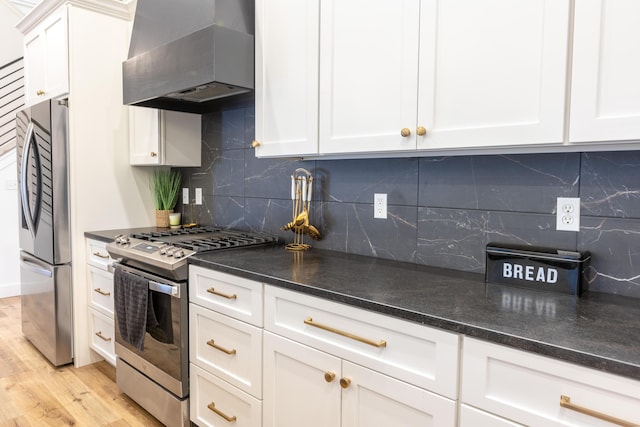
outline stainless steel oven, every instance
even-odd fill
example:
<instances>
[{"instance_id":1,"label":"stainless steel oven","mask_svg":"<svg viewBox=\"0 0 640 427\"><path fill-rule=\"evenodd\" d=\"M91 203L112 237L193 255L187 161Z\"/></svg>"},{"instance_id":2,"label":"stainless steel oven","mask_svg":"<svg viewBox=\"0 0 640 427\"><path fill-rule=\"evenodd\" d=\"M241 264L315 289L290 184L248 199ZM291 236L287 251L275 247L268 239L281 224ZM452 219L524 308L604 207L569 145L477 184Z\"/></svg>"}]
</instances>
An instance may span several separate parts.
<instances>
[{"instance_id":1,"label":"stainless steel oven","mask_svg":"<svg viewBox=\"0 0 640 427\"><path fill-rule=\"evenodd\" d=\"M119 388L167 426L189 426L188 379L188 258L198 253L219 250L232 250L232 248L277 244L278 238L266 234L208 227L164 230L116 236L115 240L107 245L107 249L113 258L120 261L114 265L114 292L116 331L115 351L117 356L116 377Z\"/></svg>"},{"instance_id":2,"label":"stainless steel oven","mask_svg":"<svg viewBox=\"0 0 640 427\"><path fill-rule=\"evenodd\" d=\"M175 282L139 269L116 263L114 267L114 297L116 301L115 332L115 351L117 356L116 381L119 388L164 424L170 426L189 426L188 400L189 390L188 361L188 310L187 281ZM136 331L131 331L130 317L121 311L129 306L138 304L142 300L146 300L145 324L136 338ZM127 286L132 283L137 283L138 288Z\"/></svg>"}]
</instances>

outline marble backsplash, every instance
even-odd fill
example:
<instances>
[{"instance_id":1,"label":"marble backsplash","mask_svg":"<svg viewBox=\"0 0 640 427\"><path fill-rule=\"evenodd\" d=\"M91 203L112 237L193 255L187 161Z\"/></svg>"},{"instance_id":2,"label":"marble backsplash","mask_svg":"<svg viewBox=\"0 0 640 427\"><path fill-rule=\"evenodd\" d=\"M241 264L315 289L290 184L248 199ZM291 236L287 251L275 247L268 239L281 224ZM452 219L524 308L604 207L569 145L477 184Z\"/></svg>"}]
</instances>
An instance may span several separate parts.
<instances>
[{"instance_id":1,"label":"marble backsplash","mask_svg":"<svg viewBox=\"0 0 640 427\"><path fill-rule=\"evenodd\" d=\"M279 235L286 241L292 241L293 233L279 229L291 220L290 177L296 168L302 167L311 171L315 179L312 221L321 231L324 239L311 242L314 247L473 272L483 273L485 266L485 245L490 242L528 244L592 252L590 290L640 298L640 151L548 154L461 156L388 159L299 161L290 159L256 159L250 144L254 137L254 107L249 106L203 115L202 168L182 168L183 186L203 188L204 205L179 207L187 219L203 224L261 231ZM581 197L581 229L578 233L555 230L556 197ZM388 220L373 219L373 193L388 193Z\"/></svg>"}]
</instances>

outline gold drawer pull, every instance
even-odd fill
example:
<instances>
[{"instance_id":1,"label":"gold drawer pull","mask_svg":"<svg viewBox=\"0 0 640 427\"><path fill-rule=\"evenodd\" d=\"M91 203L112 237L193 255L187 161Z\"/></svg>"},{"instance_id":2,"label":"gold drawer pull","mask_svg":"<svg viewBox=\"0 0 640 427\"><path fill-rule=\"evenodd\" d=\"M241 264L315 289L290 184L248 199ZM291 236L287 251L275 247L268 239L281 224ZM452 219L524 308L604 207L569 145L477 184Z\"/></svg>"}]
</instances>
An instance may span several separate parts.
<instances>
[{"instance_id":1,"label":"gold drawer pull","mask_svg":"<svg viewBox=\"0 0 640 427\"><path fill-rule=\"evenodd\" d=\"M211 402L207 407L216 414L223 418L228 422L235 422L236 420L236 416L229 416L225 414L216 408L214 402Z\"/></svg>"},{"instance_id":2,"label":"gold drawer pull","mask_svg":"<svg viewBox=\"0 0 640 427\"><path fill-rule=\"evenodd\" d=\"M97 289L94 289L94 291L104 296L110 296L110 292L104 291L99 288L95 288Z\"/></svg>"},{"instance_id":3,"label":"gold drawer pull","mask_svg":"<svg viewBox=\"0 0 640 427\"><path fill-rule=\"evenodd\" d=\"M215 290L214 288L210 288L206 290L208 291L207 292L215 295L223 297L227 299L233 300L237 299L237 295L236 294L228 295L230 294L225 294Z\"/></svg>"},{"instance_id":4,"label":"gold drawer pull","mask_svg":"<svg viewBox=\"0 0 640 427\"><path fill-rule=\"evenodd\" d=\"M94 334L104 341L108 342L112 340L110 337L106 337L101 333L103 332L99 331Z\"/></svg>"},{"instance_id":5,"label":"gold drawer pull","mask_svg":"<svg viewBox=\"0 0 640 427\"><path fill-rule=\"evenodd\" d=\"M220 345L215 344L215 342L212 338L211 340L207 341L207 345L208 345L218 350L230 355L235 355L236 353L236 349L229 350L219 346Z\"/></svg>"},{"instance_id":6,"label":"gold drawer pull","mask_svg":"<svg viewBox=\"0 0 640 427\"><path fill-rule=\"evenodd\" d=\"M576 405L571 403L571 400L569 396L561 395L560 398L560 406L568 409L588 415L592 417L596 418L615 424L622 426L629 427L638 427L639 424L626 421L591 409Z\"/></svg>"},{"instance_id":7,"label":"gold drawer pull","mask_svg":"<svg viewBox=\"0 0 640 427\"><path fill-rule=\"evenodd\" d=\"M105 255L99 252L94 252L93 255L104 259L108 259L109 257L109 255Z\"/></svg>"},{"instance_id":8,"label":"gold drawer pull","mask_svg":"<svg viewBox=\"0 0 640 427\"><path fill-rule=\"evenodd\" d=\"M311 317L306 318L303 322L308 325L328 331L345 337L350 338L369 345L379 348L388 346L386 340L381 340L377 342L369 339L365 338L328 326L317 323L315 323Z\"/></svg>"}]
</instances>

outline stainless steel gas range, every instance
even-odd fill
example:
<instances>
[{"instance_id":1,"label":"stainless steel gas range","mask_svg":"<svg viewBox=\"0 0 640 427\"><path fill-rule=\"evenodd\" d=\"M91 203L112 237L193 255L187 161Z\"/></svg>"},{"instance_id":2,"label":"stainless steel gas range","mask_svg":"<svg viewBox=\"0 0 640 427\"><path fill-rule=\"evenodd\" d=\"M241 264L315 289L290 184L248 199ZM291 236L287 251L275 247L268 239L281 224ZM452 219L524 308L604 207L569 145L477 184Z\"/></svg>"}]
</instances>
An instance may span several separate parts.
<instances>
[{"instance_id":1,"label":"stainless steel gas range","mask_svg":"<svg viewBox=\"0 0 640 427\"><path fill-rule=\"evenodd\" d=\"M118 262L114 264L114 277L116 376L118 387L163 423L170 426L189 426L188 335L188 258L197 253L253 246L276 244L279 240L271 235L210 227L200 227L187 229L174 229L117 236L114 241L107 245L107 250Z\"/></svg>"}]
</instances>

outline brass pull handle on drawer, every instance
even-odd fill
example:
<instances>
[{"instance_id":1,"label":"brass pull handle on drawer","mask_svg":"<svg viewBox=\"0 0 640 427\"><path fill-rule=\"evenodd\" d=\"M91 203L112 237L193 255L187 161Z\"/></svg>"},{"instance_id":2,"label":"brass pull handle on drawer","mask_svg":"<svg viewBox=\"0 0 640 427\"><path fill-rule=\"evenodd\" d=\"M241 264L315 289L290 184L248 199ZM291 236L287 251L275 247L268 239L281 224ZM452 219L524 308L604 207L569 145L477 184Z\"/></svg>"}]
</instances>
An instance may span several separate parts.
<instances>
[{"instance_id":1,"label":"brass pull handle on drawer","mask_svg":"<svg viewBox=\"0 0 640 427\"><path fill-rule=\"evenodd\" d=\"M110 292L104 291L99 288L95 288L94 291L104 296L110 296Z\"/></svg>"},{"instance_id":2,"label":"brass pull handle on drawer","mask_svg":"<svg viewBox=\"0 0 640 427\"><path fill-rule=\"evenodd\" d=\"M104 336L101 331L99 331L94 334L104 341L108 342L112 340L112 338Z\"/></svg>"},{"instance_id":3,"label":"brass pull handle on drawer","mask_svg":"<svg viewBox=\"0 0 640 427\"><path fill-rule=\"evenodd\" d=\"M378 348L386 347L387 343L385 340L375 341L352 334L348 332L344 331L325 325L314 322L312 318L310 317L304 320L305 324L321 329L358 341Z\"/></svg>"},{"instance_id":4,"label":"brass pull handle on drawer","mask_svg":"<svg viewBox=\"0 0 640 427\"><path fill-rule=\"evenodd\" d=\"M105 255L99 252L94 252L93 255L99 257L99 258L108 259L109 257L109 255Z\"/></svg>"},{"instance_id":5,"label":"brass pull handle on drawer","mask_svg":"<svg viewBox=\"0 0 640 427\"><path fill-rule=\"evenodd\" d=\"M565 395L560 395L560 406L568 409L588 415L592 417L596 418L615 424L626 427L638 427L639 424L626 421L600 412L571 403L570 397Z\"/></svg>"},{"instance_id":6,"label":"brass pull handle on drawer","mask_svg":"<svg viewBox=\"0 0 640 427\"><path fill-rule=\"evenodd\" d=\"M230 355L235 355L236 353L236 349L233 349L229 350L218 345L217 345L213 339L207 341L207 345L208 345L218 350Z\"/></svg>"},{"instance_id":7,"label":"brass pull handle on drawer","mask_svg":"<svg viewBox=\"0 0 640 427\"><path fill-rule=\"evenodd\" d=\"M207 289L207 292L215 295L220 296L227 299L233 300L237 299L237 295L235 294L230 294L232 295L222 293L218 291L217 292L214 288L211 288Z\"/></svg>"},{"instance_id":8,"label":"brass pull handle on drawer","mask_svg":"<svg viewBox=\"0 0 640 427\"><path fill-rule=\"evenodd\" d=\"M215 407L215 403L211 402L207 407L216 414L223 418L228 422L235 422L236 420L236 416L229 416L225 414L221 411Z\"/></svg>"}]
</instances>

